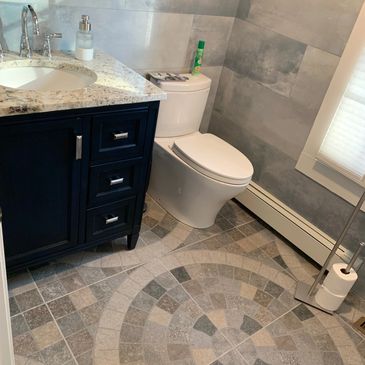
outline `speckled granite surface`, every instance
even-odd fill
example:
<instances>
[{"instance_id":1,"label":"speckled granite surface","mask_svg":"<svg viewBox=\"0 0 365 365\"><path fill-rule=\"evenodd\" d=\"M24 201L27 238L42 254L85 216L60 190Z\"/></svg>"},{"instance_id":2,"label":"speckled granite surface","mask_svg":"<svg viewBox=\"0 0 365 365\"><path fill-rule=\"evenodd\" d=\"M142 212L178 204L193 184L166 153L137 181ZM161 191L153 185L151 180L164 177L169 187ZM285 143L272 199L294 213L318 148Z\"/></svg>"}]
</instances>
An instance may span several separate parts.
<instances>
[{"instance_id":1,"label":"speckled granite surface","mask_svg":"<svg viewBox=\"0 0 365 365\"><path fill-rule=\"evenodd\" d=\"M32 60L22 59L14 55L7 54L4 62L0 64L0 69L6 67L26 66L51 67L96 74L97 78L95 83L86 88L66 91L50 91L18 90L4 87L0 85L0 117L4 116L37 113L82 108L126 104L162 100L166 99L165 93L134 71L130 69L114 58L97 50L94 60L89 62L82 62L77 60L71 55L58 53L50 60L35 54Z\"/></svg>"}]
</instances>

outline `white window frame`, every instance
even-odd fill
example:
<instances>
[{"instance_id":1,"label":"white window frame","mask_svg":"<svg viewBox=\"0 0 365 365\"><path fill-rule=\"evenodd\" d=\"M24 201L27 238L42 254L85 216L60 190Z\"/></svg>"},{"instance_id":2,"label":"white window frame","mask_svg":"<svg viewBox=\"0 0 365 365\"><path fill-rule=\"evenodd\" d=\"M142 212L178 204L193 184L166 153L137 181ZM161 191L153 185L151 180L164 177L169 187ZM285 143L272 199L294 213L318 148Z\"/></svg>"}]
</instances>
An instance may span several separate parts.
<instances>
[{"instance_id":1,"label":"white window frame","mask_svg":"<svg viewBox=\"0 0 365 365\"><path fill-rule=\"evenodd\" d=\"M354 205L356 205L365 188L365 181L363 185L355 182L345 175L329 167L317 160L317 155L329 127L333 119L351 78L354 69L361 54L365 48L365 3L361 9L360 13L354 27L327 92L313 126L305 146L296 165L296 169L322 185L332 192Z\"/></svg>"}]
</instances>

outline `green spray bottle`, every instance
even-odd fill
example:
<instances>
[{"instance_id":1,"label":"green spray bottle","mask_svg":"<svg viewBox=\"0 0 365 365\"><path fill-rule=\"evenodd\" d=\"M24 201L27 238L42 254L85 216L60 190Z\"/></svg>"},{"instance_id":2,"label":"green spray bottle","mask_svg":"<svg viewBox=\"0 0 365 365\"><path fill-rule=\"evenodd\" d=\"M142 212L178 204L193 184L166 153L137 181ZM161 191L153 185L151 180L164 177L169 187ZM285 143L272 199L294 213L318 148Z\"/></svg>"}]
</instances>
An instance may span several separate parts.
<instances>
[{"instance_id":1,"label":"green spray bottle","mask_svg":"<svg viewBox=\"0 0 365 365\"><path fill-rule=\"evenodd\" d=\"M199 40L198 46L194 62L194 66L192 71L192 75L199 75L201 72L202 61L204 53L205 43L205 41L201 40Z\"/></svg>"}]
</instances>

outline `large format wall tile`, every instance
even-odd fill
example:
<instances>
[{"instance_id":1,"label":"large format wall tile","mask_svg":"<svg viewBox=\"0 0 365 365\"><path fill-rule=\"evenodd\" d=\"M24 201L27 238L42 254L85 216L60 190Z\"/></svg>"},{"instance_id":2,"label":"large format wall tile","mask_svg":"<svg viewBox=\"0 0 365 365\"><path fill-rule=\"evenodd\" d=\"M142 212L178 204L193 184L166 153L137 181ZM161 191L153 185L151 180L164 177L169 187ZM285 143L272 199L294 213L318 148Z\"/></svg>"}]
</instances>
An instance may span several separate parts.
<instances>
[{"instance_id":1,"label":"large format wall tile","mask_svg":"<svg viewBox=\"0 0 365 365\"><path fill-rule=\"evenodd\" d=\"M77 2L73 0L37 0L32 2L32 4L38 7L40 3L44 3L48 6L55 6L53 5L76 7L108 9L121 9L141 11L166 12L171 13L183 13L194 14L215 15L235 17L239 0L155 0L78 0Z\"/></svg>"},{"instance_id":2,"label":"large format wall tile","mask_svg":"<svg viewBox=\"0 0 365 365\"><path fill-rule=\"evenodd\" d=\"M242 19L242 20L246 19L249 13L250 8L251 4L251 0L240 0L238 5L236 17Z\"/></svg>"},{"instance_id":3,"label":"large format wall tile","mask_svg":"<svg viewBox=\"0 0 365 365\"><path fill-rule=\"evenodd\" d=\"M299 172L295 168L296 160L284 153L279 145L270 144L252 131L250 127L243 124L239 125L225 114L215 111L212 116L209 131L220 136L240 150L248 157L253 164L255 171L253 180L298 213L305 217L316 226L331 236L337 238L344 226L346 218L350 215L351 207L337 196ZM346 239L346 243L349 247L358 241L356 236L365 234L365 216L357 221Z\"/></svg>"},{"instance_id":4,"label":"large format wall tile","mask_svg":"<svg viewBox=\"0 0 365 365\"><path fill-rule=\"evenodd\" d=\"M255 25L237 19L234 25L225 63L228 67L241 74L283 95L289 96L303 57L306 49L306 45L302 43Z\"/></svg>"},{"instance_id":5,"label":"large format wall tile","mask_svg":"<svg viewBox=\"0 0 365 365\"><path fill-rule=\"evenodd\" d=\"M155 11L167 12L180 13L194 13L194 0L179 1L177 0L125 0L126 8L132 10Z\"/></svg>"},{"instance_id":6,"label":"large format wall tile","mask_svg":"<svg viewBox=\"0 0 365 365\"><path fill-rule=\"evenodd\" d=\"M206 46L204 56L204 65L209 66L219 66L223 65L226 56L227 48L231 34L234 18L230 17L195 15L194 18L192 28L187 55L186 66L191 67L194 59L198 41L201 39L206 41Z\"/></svg>"},{"instance_id":7,"label":"large format wall tile","mask_svg":"<svg viewBox=\"0 0 365 365\"><path fill-rule=\"evenodd\" d=\"M208 76L212 81L210 92L208 99L207 104L203 118L200 128L200 131L204 133L207 132L210 120L213 110L217 91L223 67L221 66L209 66L207 67L203 67L202 71L204 75Z\"/></svg>"},{"instance_id":8,"label":"large format wall tile","mask_svg":"<svg viewBox=\"0 0 365 365\"><path fill-rule=\"evenodd\" d=\"M193 15L181 14L173 14L108 10L88 9L93 22L99 26L95 31L95 46L116 57L128 66L138 69L174 67L179 68L184 66L193 18ZM57 29L64 27L65 31L62 45L62 49L74 49L75 25L83 9L79 8L55 7L51 14L52 25Z\"/></svg>"},{"instance_id":9,"label":"large format wall tile","mask_svg":"<svg viewBox=\"0 0 365 365\"><path fill-rule=\"evenodd\" d=\"M297 103L313 110L317 112L320 108L321 104L335 71L339 61L339 57L318 49L308 46L290 96Z\"/></svg>"},{"instance_id":10,"label":"large format wall tile","mask_svg":"<svg viewBox=\"0 0 365 365\"><path fill-rule=\"evenodd\" d=\"M219 89L217 95L215 109L234 122L238 128L243 127L250 129L251 133L257 136L268 144L278 146L279 149L293 158L298 158L304 145L312 125L314 118L313 113L306 108L292 101L286 97L278 94L244 76L242 76L225 67L222 74ZM230 133L235 133L231 128Z\"/></svg>"},{"instance_id":11,"label":"large format wall tile","mask_svg":"<svg viewBox=\"0 0 365 365\"><path fill-rule=\"evenodd\" d=\"M228 16L233 17L235 16L238 4L238 0L182 0L125 0L126 8L133 10L156 11L179 13L185 13L198 14Z\"/></svg>"},{"instance_id":12,"label":"large format wall tile","mask_svg":"<svg viewBox=\"0 0 365 365\"><path fill-rule=\"evenodd\" d=\"M239 1L240 0L194 0L195 6L195 11L197 14L218 15L235 17L236 13ZM182 0L175 0L180 1Z\"/></svg>"},{"instance_id":13,"label":"large format wall tile","mask_svg":"<svg viewBox=\"0 0 365 365\"><path fill-rule=\"evenodd\" d=\"M342 52L358 15L363 0L308 0L304 1L300 0L251 0L251 5L248 17L248 21L277 32L302 42L338 55Z\"/></svg>"},{"instance_id":14,"label":"large format wall tile","mask_svg":"<svg viewBox=\"0 0 365 365\"><path fill-rule=\"evenodd\" d=\"M92 2L84 0L75 1L67 0L40 0L32 2L40 20L41 32L55 31L63 33L63 39L52 41L54 49L74 50L75 36L81 14L86 13L90 15L95 37L95 46L111 54L134 69L143 70L166 70L174 72L185 72L190 70L198 39L205 39L207 43L206 55L204 64L208 66L223 66L224 60L234 18L238 4L238 0L193 0L97 0ZM23 4L19 2L1 1L0 14L4 27L4 38L12 51L18 51L21 31L20 26L20 15ZM43 41L38 37L34 44L34 49L40 49Z\"/></svg>"}]
</instances>

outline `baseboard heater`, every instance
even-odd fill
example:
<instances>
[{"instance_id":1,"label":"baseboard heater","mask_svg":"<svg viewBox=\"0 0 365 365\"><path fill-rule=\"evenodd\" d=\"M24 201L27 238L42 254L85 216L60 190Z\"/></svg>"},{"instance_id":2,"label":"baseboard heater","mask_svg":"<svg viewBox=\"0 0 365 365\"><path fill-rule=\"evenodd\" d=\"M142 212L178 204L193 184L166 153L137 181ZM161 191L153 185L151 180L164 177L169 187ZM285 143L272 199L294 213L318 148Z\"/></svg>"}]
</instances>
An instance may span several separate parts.
<instances>
[{"instance_id":1,"label":"baseboard heater","mask_svg":"<svg viewBox=\"0 0 365 365\"><path fill-rule=\"evenodd\" d=\"M241 194L236 199L256 215L312 259L319 264L323 265L336 241L319 229L264 189L255 183L251 183L247 189ZM332 262L349 262L352 252L341 246ZM356 268L360 267L363 261L359 260L356 264Z\"/></svg>"}]
</instances>

